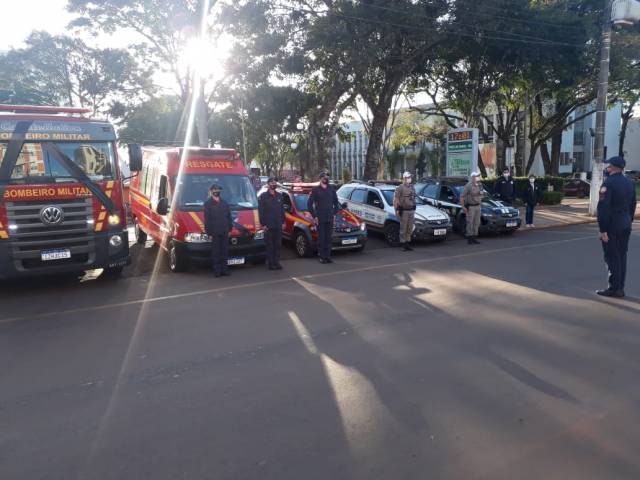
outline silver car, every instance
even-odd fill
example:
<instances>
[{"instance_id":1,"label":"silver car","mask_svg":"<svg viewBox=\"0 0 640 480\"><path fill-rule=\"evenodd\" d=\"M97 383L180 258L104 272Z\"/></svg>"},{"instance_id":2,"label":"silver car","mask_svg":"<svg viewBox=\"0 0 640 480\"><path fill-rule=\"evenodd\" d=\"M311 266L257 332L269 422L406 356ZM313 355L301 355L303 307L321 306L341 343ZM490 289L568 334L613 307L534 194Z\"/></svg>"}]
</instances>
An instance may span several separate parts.
<instances>
[{"instance_id":1,"label":"silver car","mask_svg":"<svg viewBox=\"0 0 640 480\"><path fill-rule=\"evenodd\" d=\"M342 186L337 192L340 202L346 204L346 208L366 222L368 229L384 233L387 243L391 245L398 245L399 241L400 220L393 209L393 199L395 191L395 186L386 184L367 184L354 182ZM449 216L441 210L427 204L419 198L417 198L413 236L414 240L432 240L443 241L451 231L452 227Z\"/></svg>"}]
</instances>

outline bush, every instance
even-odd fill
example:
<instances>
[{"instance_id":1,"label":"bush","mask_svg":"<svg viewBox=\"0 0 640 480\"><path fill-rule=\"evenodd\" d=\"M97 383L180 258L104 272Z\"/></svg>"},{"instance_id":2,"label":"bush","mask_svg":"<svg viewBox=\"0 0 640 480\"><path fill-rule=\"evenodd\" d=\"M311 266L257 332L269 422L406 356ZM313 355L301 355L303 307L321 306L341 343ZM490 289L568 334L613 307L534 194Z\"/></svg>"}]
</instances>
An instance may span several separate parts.
<instances>
[{"instance_id":1,"label":"bush","mask_svg":"<svg viewBox=\"0 0 640 480\"><path fill-rule=\"evenodd\" d=\"M564 196L562 191L543 191L542 198L540 203L544 205L555 205L560 204Z\"/></svg>"}]
</instances>

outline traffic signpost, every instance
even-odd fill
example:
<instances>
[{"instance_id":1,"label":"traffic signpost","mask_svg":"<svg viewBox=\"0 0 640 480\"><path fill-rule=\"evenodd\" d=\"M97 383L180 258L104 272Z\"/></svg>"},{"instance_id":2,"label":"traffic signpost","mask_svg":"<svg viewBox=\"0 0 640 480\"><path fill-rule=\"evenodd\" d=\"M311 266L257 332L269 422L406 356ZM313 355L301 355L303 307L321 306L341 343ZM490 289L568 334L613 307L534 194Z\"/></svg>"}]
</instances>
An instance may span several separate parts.
<instances>
[{"instance_id":1,"label":"traffic signpost","mask_svg":"<svg viewBox=\"0 0 640 480\"><path fill-rule=\"evenodd\" d=\"M446 170L447 176L469 176L474 169L478 162L478 148L479 130L475 128L450 129L447 134L447 147Z\"/></svg>"}]
</instances>

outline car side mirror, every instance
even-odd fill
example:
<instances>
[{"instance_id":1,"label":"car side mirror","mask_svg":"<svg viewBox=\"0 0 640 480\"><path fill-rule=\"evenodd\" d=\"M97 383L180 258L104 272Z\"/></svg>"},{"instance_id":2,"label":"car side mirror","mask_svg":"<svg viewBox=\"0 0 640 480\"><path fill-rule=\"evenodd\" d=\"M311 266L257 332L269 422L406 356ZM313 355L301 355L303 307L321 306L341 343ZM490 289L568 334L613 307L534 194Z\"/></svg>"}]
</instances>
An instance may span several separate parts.
<instances>
[{"instance_id":1,"label":"car side mirror","mask_svg":"<svg viewBox=\"0 0 640 480\"><path fill-rule=\"evenodd\" d=\"M169 205L168 200L167 198L161 198L158 202L157 206L156 207L156 213L163 216L167 214L168 212Z\"/></svg>"},{"instance_id":2,"label":"car side mirror","mask_svg":"<svg viewBox=\"0 0 640 480\"><path fill-rule=\"evenodd\" d=\"M131 172L138 172L142 170L142 149L141 145L137 144L128 144L129 168Z\"/></svg>"},{"instance_id":3,"label":"car side mirror","mask_svg":"<svg viewBox=\"0 0 640 480\"><path fill-rule=\"evenodd\" d=\"M342 202L340 206L342 207L340 208L345 210L349 207L348 206L347 202Z\"/></svg>"}]
</instances>

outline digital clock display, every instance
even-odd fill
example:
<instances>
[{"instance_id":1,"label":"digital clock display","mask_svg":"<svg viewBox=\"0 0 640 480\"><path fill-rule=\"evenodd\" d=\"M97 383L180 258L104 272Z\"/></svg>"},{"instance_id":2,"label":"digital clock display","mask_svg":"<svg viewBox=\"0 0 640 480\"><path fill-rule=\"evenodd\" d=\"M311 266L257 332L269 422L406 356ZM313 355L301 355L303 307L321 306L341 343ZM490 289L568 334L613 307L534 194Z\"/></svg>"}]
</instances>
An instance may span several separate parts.
<instances>
[{"instance_id":1,"label":"digital clock display","mask_svg":"<svg viewBox=\"0 0 640 480\"><path fill-rule=\"evenodd\" d=\"M448 135L448 139L450 142L461 141L472 140L472 131L468 131L454 132L450 132Z\"/></svg>"}]
</instances>

